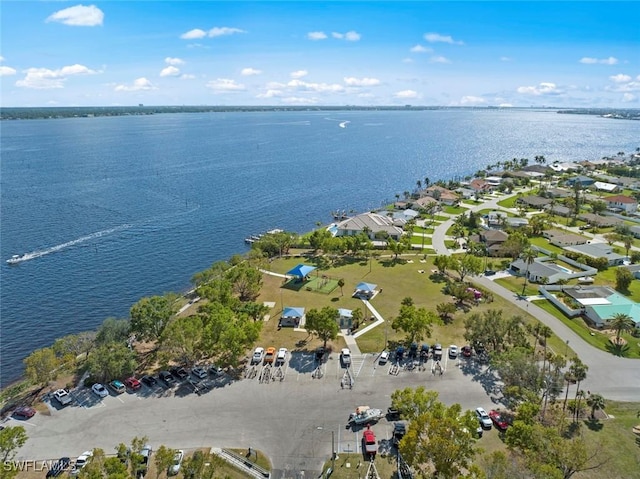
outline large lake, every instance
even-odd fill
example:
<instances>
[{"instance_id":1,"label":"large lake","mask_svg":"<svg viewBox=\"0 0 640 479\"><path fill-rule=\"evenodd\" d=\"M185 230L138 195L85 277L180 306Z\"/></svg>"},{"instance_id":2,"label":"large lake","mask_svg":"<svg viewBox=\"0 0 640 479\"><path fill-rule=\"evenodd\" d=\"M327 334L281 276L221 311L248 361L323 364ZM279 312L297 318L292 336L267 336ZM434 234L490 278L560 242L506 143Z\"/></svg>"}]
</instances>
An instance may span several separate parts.
<instances>
[{"instance_id":1,"label":"large lake","mask_svg":"<svg viewBox=\"0 0 640 479\"><path fill-rule=\"evenodd\" d=\"M5 384L21 375L23 358L34 349L50 345L56 337L97 327L106 317L127 317L130 306L141 297L189 289L191 275L246 249L243 238L275 227L302 233L331 220L330 211L340 209L361 211L377 208L416 186L416 180L463 177L498 161L543 155L550 161L596 159L622 151L631 152L640 145L640 122L530 110L438 110L434 111L379 111L219 113L4 121L1 126L1 297L0 382ZM29 253L32 259L11 267L4 262L13 254Z\"/></svg>"}]
</instances>

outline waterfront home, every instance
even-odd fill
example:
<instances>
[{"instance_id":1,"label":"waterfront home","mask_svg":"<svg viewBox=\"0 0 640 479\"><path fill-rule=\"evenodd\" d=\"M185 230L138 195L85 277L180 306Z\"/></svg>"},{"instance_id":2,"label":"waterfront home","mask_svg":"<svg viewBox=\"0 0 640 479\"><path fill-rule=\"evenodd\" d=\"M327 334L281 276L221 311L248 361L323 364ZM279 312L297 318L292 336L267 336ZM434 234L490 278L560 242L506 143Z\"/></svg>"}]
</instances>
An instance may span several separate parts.
<instances>
[{"instance_id":1,"label":"waterfront home","mask_svg":"<svg viewBox=\"0 0 640 479\"><path fill-rule=\"evenodd\" d=\"M446 188L442 187L438 185L432 185L424 190L425 195L430 196L434 198L443 204L450 205L454 205L458 203L460 199L458 195L454 192Z\"/></svg>"},{"instance_id":2,"label":"waterfront home","mask_svg":"<svg viewBox=\"0 0 640 479\"><path fill-rule=\"evenodd\" d=\"M336 225L336 236L354 236L364 232L372 241L381 238L391 238L397 241L401 238L403 231L402 227L397 225L399 220L395 221L390 217L376 213L367 212L346 219L340 222Z\"/></svg>"}]
</instances>

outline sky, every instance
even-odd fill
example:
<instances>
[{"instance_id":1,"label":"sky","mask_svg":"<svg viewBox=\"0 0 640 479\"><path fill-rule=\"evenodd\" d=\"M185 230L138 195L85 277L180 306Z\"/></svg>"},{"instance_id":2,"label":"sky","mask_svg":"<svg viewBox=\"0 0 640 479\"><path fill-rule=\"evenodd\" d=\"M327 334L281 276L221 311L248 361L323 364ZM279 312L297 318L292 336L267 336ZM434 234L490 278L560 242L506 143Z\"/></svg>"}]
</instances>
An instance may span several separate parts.
<instances>
[{"instance_id":1,"label":"sky","mask_svg":"<svg viewBox=\"0 0 640 479\"><path fill-rule=\"evenodd\" d=\"M339 105L489 106L538 107L601 107L640 108L640 2L514 1L485 2L421 1L287 1L101 1L97 2L1 0L0 104L5 107L171 105Z\"/></svg>"}]
</instances>

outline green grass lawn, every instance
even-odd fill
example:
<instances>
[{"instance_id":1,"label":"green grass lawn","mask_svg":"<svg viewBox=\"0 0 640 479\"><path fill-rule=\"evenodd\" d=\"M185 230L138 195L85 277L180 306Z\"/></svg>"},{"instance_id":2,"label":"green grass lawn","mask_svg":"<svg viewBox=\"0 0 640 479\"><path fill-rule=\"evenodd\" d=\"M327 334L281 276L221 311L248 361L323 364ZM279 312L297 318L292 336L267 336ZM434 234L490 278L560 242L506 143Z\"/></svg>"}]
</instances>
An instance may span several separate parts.
<instances>
[{"instance_id":1,"label":"green grass lawn","mask_svg":"<svg viewBox=\"0 0 640 479\"><path fill-rule=\"evenodd\" d=\"M442 209L445 213L452 214L459 214L464 212L468 210L465 208L457 206L445 205Z\"/></svg>"},{"instance_id":2,"label":"green grass lawn","mask_svg":"<svg viewBox=\"0 0 640 479\"><path fill-rule=\"evenodd\" d=\"M430 237L418 236L414 235L411 239L411 244L414 245L418 245L422 246L423 244L427 246L432 244L432 238Z\"/></svg>"},{"instance_id":3,"label":"green grass lawn","mask_svg":"<svg viewBox=\"0 0 640 479\"><path fill-rule=\"evenodd\" d=\"M514 195L499 201L498 204L499 205L506 208L515 208L518 197L517 195Z\"/></svg>"},{"instance_id":4,"label":"green grass lawn","mask_svg":"<svg viewBox=\"0 0 640 479\"><path fill-rule=\"evenodd\" d=\"M449 220L450 218L446 216L436 215L435 214L434 219L435 221L442 222Z\"/></svg>"},{"instance_id":5,"label":"green grass lawn","mask_svg":"<svg viewBox=\"0 0 640 479\"><path fill-rule=\"evenodd\" d=\"M545 249L553 253L559 254L563 254L565 252L560 247L550 244L546 238L542 237L528 237L531 244Z\"/></svg>"},{"instance_id":6,"label":"green grass lawn","mask_svg":"<svg viewBox=\"0 0 640 479\"><path fill-rule=\"evenodd\" d=\"M493 212L500 211L500 213L505 214L509 217L514 217L517 215L511 212L506 212L501 210L491 209L483 209L479 211L478 210L478 214L483 216Z\"/></svg>"},{"instance_id":7,"label":"green grass lawn","mask_svg":"<svg viewBox=\"0 0 640 479\"><path fill-rule=\"evenodd\" d=\"M433 234L434 228L432 227L425 228L417 226L414 226L413 231L414 233Z\"/></svg>"}]
</instances>

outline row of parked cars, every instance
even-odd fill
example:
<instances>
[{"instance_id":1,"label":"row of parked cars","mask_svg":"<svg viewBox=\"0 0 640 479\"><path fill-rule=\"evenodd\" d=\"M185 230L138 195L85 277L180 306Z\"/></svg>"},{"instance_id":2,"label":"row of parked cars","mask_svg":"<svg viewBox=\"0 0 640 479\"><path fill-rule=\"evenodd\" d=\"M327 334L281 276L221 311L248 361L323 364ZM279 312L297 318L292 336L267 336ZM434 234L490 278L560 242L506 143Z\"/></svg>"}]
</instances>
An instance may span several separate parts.
<instances>
[{"instance_id":1,"label":"row of parked cars","mask_svg":"<svg viewBox=\"0 0 640 479\"><path fill-rule=\"evenodd\" d=\"M261 363L265 364L275 364L277 367L285 363L287 357L288 351L286 348L280 348L276 351L276 347L270 347L266 348L260 347L256 347L252 355L251 361L251 365L256 365Z\"/></svg>"}]
</instances>

